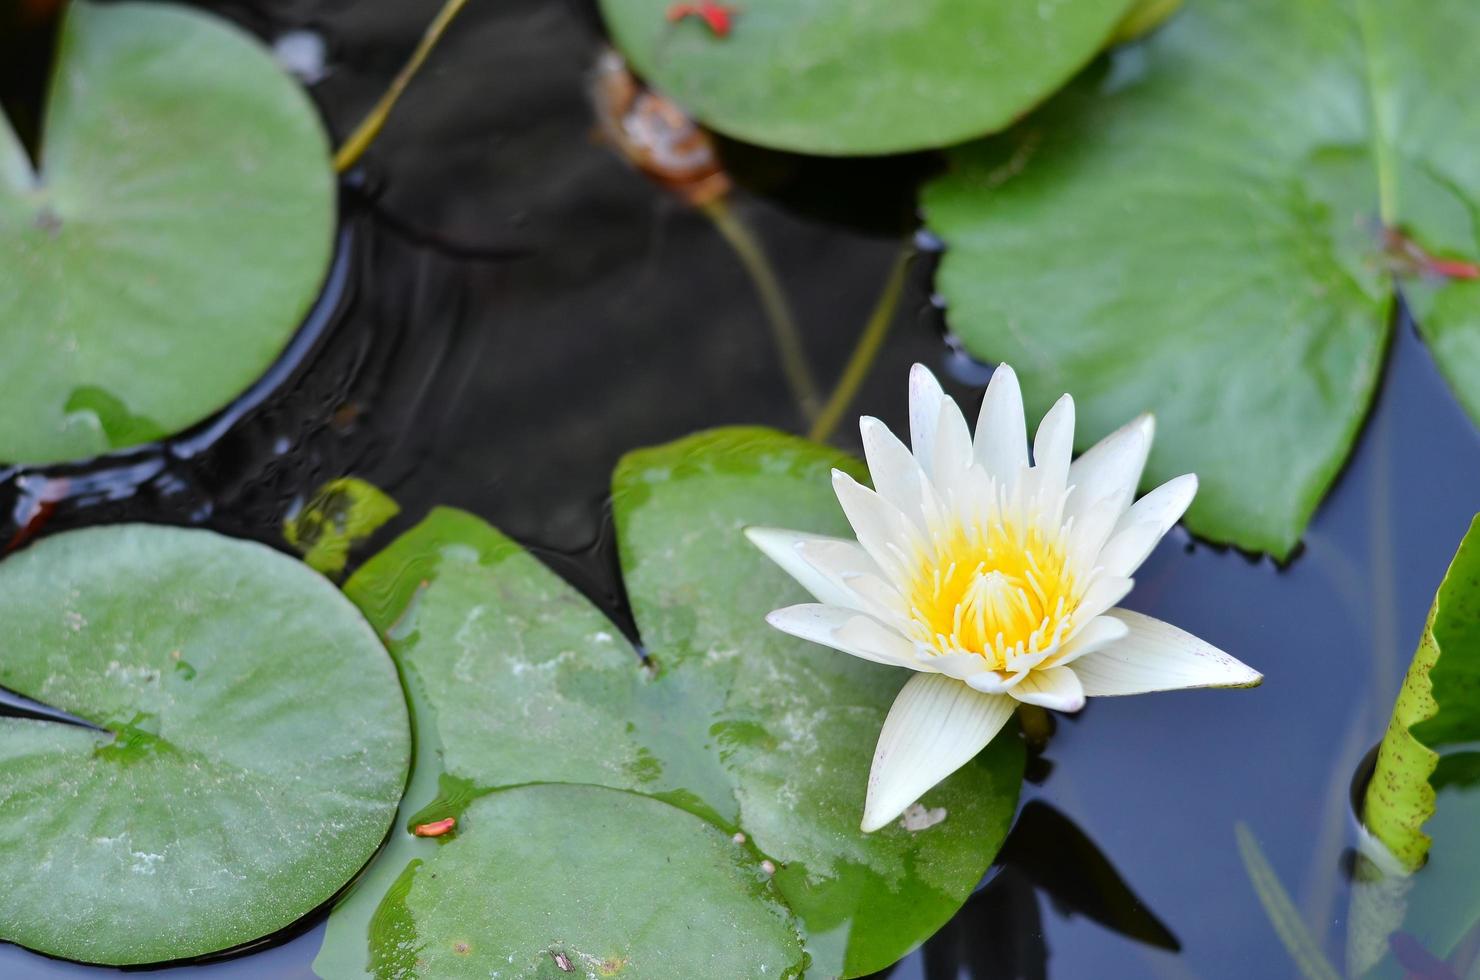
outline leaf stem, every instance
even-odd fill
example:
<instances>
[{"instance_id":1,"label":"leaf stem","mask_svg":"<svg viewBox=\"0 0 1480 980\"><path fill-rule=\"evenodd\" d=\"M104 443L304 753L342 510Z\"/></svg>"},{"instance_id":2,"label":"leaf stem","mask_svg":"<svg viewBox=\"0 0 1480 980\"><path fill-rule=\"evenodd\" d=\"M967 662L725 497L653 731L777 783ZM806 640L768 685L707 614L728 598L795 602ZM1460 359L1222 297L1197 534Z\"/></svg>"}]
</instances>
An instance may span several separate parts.
<instances>
[{"instance_id":1,"label":"leaf stem","mask_svg":"<svg viewBox=\"0 0 1480 980\"><path fill-rule=\"evenodd\" d=\"M779 281L761 244L730 207L726 197L721 196L702 203L699 208L711 221L736 254L745 268L759 297L774 338L788 386L805 420L811 424L817 417L820 394L803 346L801 335Z\"/></svg>"},{"instance_id":2,"label":"leaf stem","mask_svg":"<svg viewBox=\"0 0 1480 980\"><path fill-rule=\"evenodd\" d=\"M1379 198L1379 216L1383 227L1395 227L1398 221L1397 176L1393 148L1390 139L1392 125L1379 87L1391 82L1384 62L1380 60L1377 44L1378 30L1372 19L1371 8L1366 0L1358 0L1356 18L1366 63L1367 92L1373 130L1372 143L1377 175Z\"/></svg>"},{"instance_id":3,"label":"leaf stem","mask_svg":"<svg viewBox=\"0 0 1480 980\"><path fill-rule=\"evenodd\" d=\"M336 152L333 161L336 172L344 173L360 159L382 130L390 113L449 25L466 4L468 0L447 0L427 28L413 53L376 104Z\"/></svg>"},{"instance_id":4,"label":"leaf stem","mask_svg":"<svg viewBox=\"0 0 1480 980\"><path fill-rule=\"evenodd\" d=\"M912 248L905 248L897 256L878 300L834 390L810 429L808 437L814 441L823 442L833 435L847 407L851 404L877 356L891 324L903 289L910 260L914 254Z\"/></svg>"}]
</instances>

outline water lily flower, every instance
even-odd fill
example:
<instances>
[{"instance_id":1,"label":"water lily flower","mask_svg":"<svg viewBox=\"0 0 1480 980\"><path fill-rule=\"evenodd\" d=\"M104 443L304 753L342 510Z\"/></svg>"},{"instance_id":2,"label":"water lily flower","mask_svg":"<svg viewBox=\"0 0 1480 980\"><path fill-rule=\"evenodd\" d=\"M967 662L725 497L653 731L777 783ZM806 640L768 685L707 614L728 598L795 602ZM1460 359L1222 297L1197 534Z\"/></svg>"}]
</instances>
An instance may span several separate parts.
<instances>
[{"instance_id":1,"label":"water lily flower","mask_svg":"<svg viewBox=\"0 0 1480 980\"><path fill-rule=\"evenodd\" d=\"M1041 420L1029 458L1022 396L1016 374L1005 364L997 368L987 389L974 437L961 411L928 370L917 364L910 375L910 449L874 417L861 419L862 439L874 490L835 469L832 483L857 541L773 528L747 528L748 537L818 600L773 611L767 622L785 632L870 661L917 671L900 690L882 729L869 778L862 828L867 833L889 824L924 793L974 757L1000 731L1019 703L1074 713L1088 697L1207 687L1255 687L1261 674L1192 635L1148 616L1115 607L1133 587L1132 574L1190 505L1198 486L1194 474L1179 477L1134 500L1155 431L1151 415L1138 417L1073 461L1074 403L1065 394Z\"/></svg>"}]
</instances>

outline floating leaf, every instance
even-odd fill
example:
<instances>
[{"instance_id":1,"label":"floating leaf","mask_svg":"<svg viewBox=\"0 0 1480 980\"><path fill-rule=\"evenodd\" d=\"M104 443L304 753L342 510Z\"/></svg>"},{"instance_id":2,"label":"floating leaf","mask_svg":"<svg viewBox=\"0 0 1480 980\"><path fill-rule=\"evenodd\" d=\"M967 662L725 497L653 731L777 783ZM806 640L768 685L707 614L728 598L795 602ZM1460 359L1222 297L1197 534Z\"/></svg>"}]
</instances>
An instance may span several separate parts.
<instances>
[{"instance_id":1,"label":"floating leaf","mask_svg":"<svg viewBox=\"0 0 1480 980\"><path fill-rule=\"evenodd\" d=\"M866 836L858 828L874 741L903 676L781 635L764 624L766 611L800 597L793 583L739 533L749 523L774 523L838 533L845 529L827 479L830 466L858 466L832 450L761 429L712 432L624 458L614 478L614 506L628 590L651 660L645 664L601 612L513 542L468 514L440 509L360 569L346 589L387 638L411 692L419 744L417 770L403 810L403 828L454 817L457 837L470 848L494 847L473 821L480 803L522 783L582 784L639 793L703 819L725 835L744 834L733 847L776 868L763 898L785 903L806 939L811 976L857 975L885 967L939 928L971 893L1004 838L1013 813L1024 758L1016 739L1000 738L976 761L927 795L925 803L946 810L945 821L916 832L897 826ZM395 898L395 884L412 864L448 845L400 833L360 887L336 911L316 968L321 976L398 976L394 950L420 947L450 930L485 931L482 918L442 904L436 924ZM661 834L628 840L620 857L641 864L662 861ZM649 960L642 975L687 977L676 961ZM606 902L642 904L630 884L601 895ZM703 934L690 942L724 946L738 938ZM695 908L709 900L703 888L682 893ZM668 895L674 886L654 878L647 887ZM658 955L657 947L632 951L633 961ZM562 865L544 873L578 875L580 869ZM523 888L494 876L489 888ZM756 975L722 970L701 975Z\"/></svg>"},{"instance_id":2,"label":"floating leaf","mask_svg":"<svg viewBox=\"0 0 1480 980\"><path fill-rule=\"evenodd\" d=\"M352 547L369 536L400 512L400 507L392 498L369 482L352 477L331 480L318 489L308 503L288 516L284 522L284 536L288 543L301 553L309 566L326 575L336 575L344 570Z\"/></svg>"},{"instance_id":3,"label":"floating leaf","mask_svg":"<svg viewBox=\"0 0 1480 980\"><path fill-rule=\"evenodd\" d=\"M790 0L750 0L732 5L731 31L722 37L697 18L669 21L670 0L602 0L601 9L617 46L649 81L675 98L705 124L740 139L780 149L839 155L887 153L953 144L1004 127L1060 86L1104 45L1136 0L1053 0L1036 4L1015 0L827 0L803 4Z\"/></svg>"},{"instance_id":4,"label":"floating leaf","mask_svg":"<svg viewBox=\"0 0 1480 980\"><path fill-rule=\"evenodd\" d=\"M507 789L477 799L463 812L457 833L410 866L394 901L415 940L386 948L381 975L444 977L555 977L565 973L603 977L799 977L803 961L801 944L784 906L775 898L752 854L710 823L655 799L593 786L549 785Z\"/></svg>"},{"instance_id":5,"label":"floating leaf","mask_svg":"<svg viewBox=\"0 0 1480 980\"><path fill-rule=\"evenodd\" d=\"M1387 948L1388 934L1398 926L1432 953L1447 955L1465 932L1480 921L1480 858L1474 846L1474 832L1480 817L1480 788L1474 784L1475 743L1480 740L1480 529L1480 517L1475 518L1439 588L1420 643L1401 688L1364 799L1363 822L1381 849L1365 866L1354 896L1349 959L1359 974L1375 966Z\"/></svg>"},{"instance_id":6,"label":"floating leaf","mask_svg":"<svg viewBox=\"0 0 1480 980\"><path fill-rule=\"evenodd\" d=\"M946 822L916 833L897 825L866 837L857 832L873 748L894 695L907 678L900 670L863 663L764 627L765 613L808 597L739 534L748 525L778 526L841 535L850 532L831 490L830 470L837 466L863 478L863 468L850 457L766 430L732 427L625 456L613 479L613 502L626 584L641 635L662 670L702 669L726 679L727 694L708 731L717 739L739 809L739 824L781 867L777 887L805 924L817 974L859 975L883 968L940 927L968 895L1007 835L1021 775L1022 751L1014 738L996 738L971 766L924 797L925 807L946 809Z\"/></svg>"},{"instance_id":7,"label":"floating leaf","mask_svg":"<svg viewBox=\"0 0 1480 980\"><path fill-rule=\"evenodd\" d=\"M336 200L326 138L311 103L253 39L212 16L173 5L126 3L99 5L75 0L64 18L37 169L0 114L0 303L0 341L7 353L6 383L0 390L0 460L32 463L84 457L156 438L199 422L245 390L277 358L317 293L330 257Z\"/></svg>"},{"instance_id":8,"label":"floating leaf","mask_svg":"<svg viewBox=\"0 0 1480 980\"><path fill-rule=\"evenodd\" d=\"M1480 124L1471 93L1480 90L1480 6L1469 0L1335 0L1317 4L1264 0L1192 0L1145 41L1122 48L1009 134L953 151L951 173L927 188L924 200L930 226L949 246L938 275L953 328L976 356L1015 365L1032 409L1040 413L1063 391L1074 392L1085 446L1143 409L1156 412L1159 428L1146 479L1150 485L1187 471L1198 472L1202 489L1187 518L1192 530L1220 541L1288 557L1345 458L1371 401L1389 334L1397 271L1411 274L1404 291L1443 369L1474 415L1480 406L1480 282L1449 281L1435 257L1480 257L1480 169L1472 165Z\"/></svg>"},{"instance_id":9,"label":"floating leaf","mask_svg":"<svg viewBox=\"0 0 1480 980\"><path fill-rule=\"evenodd\" d=\"M0 563L0 621L6 623L0 685L97 725L102 730L22 718L0 718L0 872L8 895L0 910L0 937L52 955L111 964L147 963L197 956L244 943L287 926L331 897L376 851L396 810L410 753L405 704L391 661L357 610L326 581L297 562L263 547L196 530L127 525L74 532L50 538Z\"/></svg>"}]
</instances>

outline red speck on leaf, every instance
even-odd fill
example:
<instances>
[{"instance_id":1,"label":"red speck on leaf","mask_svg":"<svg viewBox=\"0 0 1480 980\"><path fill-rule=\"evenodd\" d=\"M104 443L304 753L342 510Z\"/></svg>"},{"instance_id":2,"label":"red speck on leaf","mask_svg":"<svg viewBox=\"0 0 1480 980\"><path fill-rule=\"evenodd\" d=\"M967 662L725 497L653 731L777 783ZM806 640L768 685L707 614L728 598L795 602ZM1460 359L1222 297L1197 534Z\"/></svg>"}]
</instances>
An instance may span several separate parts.
<instances>
[{"instance_id":1,"label":"red speck on leaf","mask_svg":"<svg viewBox=\"0 0 1480 980\"><path fill-rule=\"evenodd\" d=\"M1459 260L1433 259L1429 265L1429 269L1436 274L1453 279L1470 280L1480 279L1480 264Z\"/></svg>"},{"instance_id":2,"label":"red speck on leaf","mask_svg":"<svg viewBox=\"0 0 1480 980\"><path fill-rule=\"evenodd\" d=\"M675 3L667 11L666 18L671 24L690 17L697 17L706 24L714 36L723 38L730 34L734 17L738 12L737 8L715 0L699 0L695 3Z\"/></svg>"},{"instance_id":3,"label":"red speck on leaf","mask_svg":"<svg viewBox=\"0 0 1480 980\"><path fill-rule=\"evenodd\" d=\"M1430 254L1401 228L1389 227L1382 230L1383 242L1389 256L1394 261L1397 273L1469 281L1480 279L1480 263L1459 259L1440 258Z\"/></svg>"},{"instance_id":4,"label":"red speck on leaf","mask_svg":"<svg viewBox=\"0 0 1480 980\"><path fill-rule=\"evenodd\" d=\"M413 830L414 835L421 837L438 837L452 830L456 825L456 818L450 817L439 821L418 825Z\"/></svg>"}]
</instances>

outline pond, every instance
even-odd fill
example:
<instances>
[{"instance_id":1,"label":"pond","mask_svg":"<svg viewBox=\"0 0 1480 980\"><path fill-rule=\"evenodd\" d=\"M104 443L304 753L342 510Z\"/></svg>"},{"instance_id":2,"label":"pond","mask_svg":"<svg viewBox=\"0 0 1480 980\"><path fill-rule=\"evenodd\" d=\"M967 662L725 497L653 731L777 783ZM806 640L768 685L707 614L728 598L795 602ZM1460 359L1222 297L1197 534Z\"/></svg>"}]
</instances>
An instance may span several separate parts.
<instances>
[{"instance_id":1,"label":"pond","mask_svg":"<svg viewBox=\"0 0 1480 980\"><path fill-rule=\"evenodd\" d=\"M353 474L393 496L401 512L353 554L352 568L441 505L469 510L527 547L640 642L621 577L609 496L610 473L623 454L713 426L751 424L805 432L752 276L707 215L634 169L597 130L590 90L606 40L594 3L509 0L466 9L363 161L342 180L335 258L324 293L279 363L233 406L180 436L89 462L0 469L0 537L18 546L68 530L129 521L199 526L284 549L282 523L330 479ZM1077 716L1054 715L1052 739L1030 756L1017 825L981 888L940 932L879 978L1224 978L1308 976L1293 960L1250 871L1250 837L1319 946L1337 963L1347 935L1358 824L1350 802L1366 756L1380 740L1437 587L1480 501L1480 439L1407 315L1400 315L1377 397L1347 464L1286 565L1173 531L1139 572L1127 605L1198 635L1264 673L1258 690L1191 692L1096 700ZM973 419L991 370L949 331L935 277L943 245L919 224L917 189L947 165L933 152L860 159L800 156L722 139L719 152L737 187L728 206L763 249L800 326L805 357L826 391L842 371L897 262L909 261L885 341L831 442L859 454L858 414L876 415L899 432L909 425L905 376L916 361L932 368ZM295 30L323 38L326 73L308 88L336 138L348 134L396 73L435 5L368 0L353 4L263 0L210 5L270 43ZM173 965L168 974L210 977L312 977L328 911L324 907L284 932L227 958ZM0 47L0 94L9 105L37 102L51 44L46 27L15 34ZM0 976L22 980L106 973L0 944Z\"/></svg>"}]
</instances>

